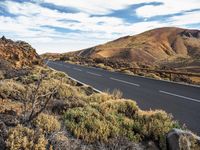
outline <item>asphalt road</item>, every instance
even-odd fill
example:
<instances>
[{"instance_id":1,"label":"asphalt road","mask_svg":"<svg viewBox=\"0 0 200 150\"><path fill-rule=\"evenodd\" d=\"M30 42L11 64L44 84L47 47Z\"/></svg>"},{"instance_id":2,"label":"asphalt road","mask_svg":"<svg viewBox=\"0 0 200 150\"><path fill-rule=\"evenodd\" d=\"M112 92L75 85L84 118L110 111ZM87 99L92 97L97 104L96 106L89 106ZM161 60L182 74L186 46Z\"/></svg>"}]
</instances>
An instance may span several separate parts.
<instances>
[{"instance_id":1,"label":"asphalt road","mask_svg":"<svg viewBox=\"0 0 200 150\"><path fill-rule=\"evenodd\" d=\"M141 77L135 76L131 76L124 74L116 72L112 72L104 70L97 68L81 66L62 62L58 61L54 62L49 60L48 66L56 70L62 71L66 73L71 77L84 83L92 86L97 89L101 91L118 89L123 92L123 97L132 99L136 101L140 108L144 110L155 109L162 109L169 113L171 113L177 121L178 120L181 124L184 124L191 130L199 135L200 135L200 87L197 87L185 85L169 82L157 80Z\"/></svg>"}]
</instances>

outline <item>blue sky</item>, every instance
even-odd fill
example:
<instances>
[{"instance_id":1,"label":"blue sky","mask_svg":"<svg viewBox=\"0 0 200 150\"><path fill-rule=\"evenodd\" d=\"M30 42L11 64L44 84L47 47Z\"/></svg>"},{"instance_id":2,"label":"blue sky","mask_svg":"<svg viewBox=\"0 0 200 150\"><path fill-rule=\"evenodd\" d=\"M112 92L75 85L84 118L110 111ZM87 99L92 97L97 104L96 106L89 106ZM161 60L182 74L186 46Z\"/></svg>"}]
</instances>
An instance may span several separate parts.
<instances>
[{"instance_id":1,"label":"blue sky","mask_svg":"<svg viewBox=\"0 0 200 150\"><path fill-rule=\"evenodd\" d=\"M112 40L127 35L134 35L145 31L151 29L160 27L171 26L200 29L200 0L123 0L49 0L0 0L0 36L4 35L8 38L15 40L23 40L28 42L36 49L38 53L53 52L66 52L86 48Z\"/></svg>"}]
</instances>

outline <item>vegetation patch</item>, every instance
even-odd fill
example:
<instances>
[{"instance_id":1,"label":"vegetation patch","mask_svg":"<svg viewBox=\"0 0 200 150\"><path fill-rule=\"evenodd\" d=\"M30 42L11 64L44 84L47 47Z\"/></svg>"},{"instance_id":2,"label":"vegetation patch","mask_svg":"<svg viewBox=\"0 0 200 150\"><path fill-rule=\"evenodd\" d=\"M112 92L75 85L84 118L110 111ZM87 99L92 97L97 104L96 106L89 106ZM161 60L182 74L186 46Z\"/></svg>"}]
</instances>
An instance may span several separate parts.
<instances>
[{"instance_id":1,"label":"vegetation patch","mask_svg":"<svg viewBox=\"0 0 200 150\"><path fill-rule=\"evenodd\" d=\"M33 125L38 128L42 130L45 133L50 133L55 132L60 130L61 126L61 125L57 118L54 116L42 113L43 114L41 114L33 121Z\"/></svg>"},{"instance_id":2,"label":"vegetation patch","mask_svg":"<svg viewBox=\"0 0 200 150\"><path fill-rule=\"evenodd\" d=\"M126 137L130 140L134 142L139 142L152 139L158 143L162 147L166 147L166 138L165 140L166 135L172 128L177 127L177 123L173 121L171 116L162 111L153 111L145 112L140 110L134 101L121 99L116 100L110 100L102 102L98 105L93 106L89 106L81 108L74 108L67 111L64 115L65 124L67 128L72 132L72 134L78 138L80 138L87 142L95 142L102 141L106 142L114 137Z\"/></svg>"},{"instance_id":3,"label":"vegetation patch","mask_svg":"<svg viewBox=\"0 0 200 150\"><path fill-rule=\"evenodd\" d=\"M166 134L173 128L180 128L177 122L173 121L172 116L160 110L150 111L142 111L137 105L135 101L122 98L122 92L115 90L111 92L107 91L103 93L95 93L90 87L84 86L77 86L76 82L69 79L67 75L50 69L46 67L36 66L31 70L29 74L11 79L3 79L0 84L0 99L1 97L0 115L5 120L2 120L8 130L8 133L5 137L6 145L7 149L17 150L20 149L36 149L41 150L50 148L51 149L70 147L70 149L80 149L84 147L88 149L93 149L98 147L100 149L106 149L113 147L113 142L116 142L117 149L121 149L123 147L128 147L124 142L133 147L145 147L142 143L152 141L159 147L162 149L166 149ZM191 141L192 145L196 148L196 143Z\"/></svg>"},{"instance_id":4,"label":"vegetation patch","mask_svg":"<svg viewBox=\"0 0 200 150\"><path fill-rule=\"evenodd\" d=\"M7 145L8 148L12 150L17 150L22 149L26 150L30 149L41 150L46 150L47 141L44 136L44 135L39 132L37 132L32 129L26 128L28 127L24 127L21 125L19 125L14 128L11 128L8 133L8 137L6 141Z\"/></svg>"}]
</instances>

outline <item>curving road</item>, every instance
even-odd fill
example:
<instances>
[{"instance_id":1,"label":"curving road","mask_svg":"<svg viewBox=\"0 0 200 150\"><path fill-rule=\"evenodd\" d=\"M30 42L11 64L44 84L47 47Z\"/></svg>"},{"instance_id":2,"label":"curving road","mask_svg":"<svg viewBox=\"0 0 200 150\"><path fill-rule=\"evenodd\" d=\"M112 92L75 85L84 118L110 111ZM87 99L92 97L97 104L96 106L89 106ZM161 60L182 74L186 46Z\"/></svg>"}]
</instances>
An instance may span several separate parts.
<instances>
[{"instance_id":1,"label":"curving road","mask_svg":"<svg viewBox=\"0 0 200 150\"><path fill-rule=\"evenodd\" d=\"M191 86L174 83L135 76L131 76L124 74L116 72L112 72L104 70L98 68L88 67L72 64L66 63L59 61L53 62L55 61L48 61L48 66L56 70L62 71L66 73L71 77L84 83L92 86L98 90L102 91L109 90L120 89L123 93L123 97L133 99L137 102L140 108L145 110L154 109L162 109L169 113L171 113L177 121L178 120L180 123L185 124L191 130L199 135L200 135L200 87Z\"/></svg>"}]
</instances>

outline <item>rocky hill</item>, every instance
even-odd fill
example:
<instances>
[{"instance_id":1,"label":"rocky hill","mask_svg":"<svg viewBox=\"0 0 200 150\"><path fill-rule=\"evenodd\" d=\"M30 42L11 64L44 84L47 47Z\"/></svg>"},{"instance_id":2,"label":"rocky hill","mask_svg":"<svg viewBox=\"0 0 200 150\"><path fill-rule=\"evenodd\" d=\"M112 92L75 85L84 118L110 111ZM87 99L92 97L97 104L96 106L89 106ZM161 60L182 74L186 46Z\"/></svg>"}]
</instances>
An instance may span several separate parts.
<instances>
[{"instance_id":1,"label":"rocky hill","mask_svg":"<svg viewBox=\"0 0 200 150\"><path fill-rule=\"evenodd\" d=\"M155 29L136 35L123 37L105 44L86 49L76 52L79 56L93 58L106 58L114 60L122 60L131 63L135 62L139 64L156 65L166 64L166 61L171 62L176 61L177 58L192 59L200 59L200 30L194 30L184 29L172 27L166 27L162 28Z\"/></svg>"},{"instance_id":2,"label":"rocky hill","mask_svg":"<svg viewBox=\"0 0 200 150\"><path fill-rule=\"evenodd\" d=\"M0 67L9 67L17 69L29 66L31 66L34 64L39 64L40 62L40 58L38 54L36 53L35 49L31 47L32 46L27 43L22 41L16 41L16 42L9 39L7 39L3 36L4 37L0 38Z\"/></svg>"}]
</instances>

